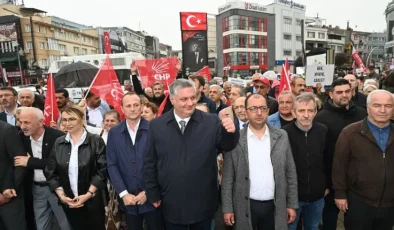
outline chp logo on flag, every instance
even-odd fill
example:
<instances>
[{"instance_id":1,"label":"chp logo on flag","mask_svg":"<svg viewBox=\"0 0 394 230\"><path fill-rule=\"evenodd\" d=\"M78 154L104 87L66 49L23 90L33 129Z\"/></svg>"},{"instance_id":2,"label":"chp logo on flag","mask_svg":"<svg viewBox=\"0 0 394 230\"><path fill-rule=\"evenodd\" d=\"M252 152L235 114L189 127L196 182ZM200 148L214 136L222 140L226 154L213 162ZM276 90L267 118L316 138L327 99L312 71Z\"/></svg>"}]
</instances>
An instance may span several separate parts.
<instances>
[{"instance_id":1,"label":"chp logo on flag","mask_svg":"<svg viewBox=\"0 0 394 230\"><path fill-rule=\"evenodd\" d=\"M181 29L184 30L192 30L196 31L207 30L207 15L206 13L198 12L182 12L180 13L181 17Z\"/></svg>"},{"instance_id":2,"label":"chp logo on flag","mask_svg":"<svg viewBox=\"0 0 394 230\"><path fill-rule=\"evenodd\" d=\"M155 59L135 60L135 64L138 70L141 81L143 88L150 87L156 82L161 82L165 86L165 90L167 90L169 85L175 80L178 70L176 66L179 62L177 58L163 58L161 59Z\"/></svg>"}]
</instances>

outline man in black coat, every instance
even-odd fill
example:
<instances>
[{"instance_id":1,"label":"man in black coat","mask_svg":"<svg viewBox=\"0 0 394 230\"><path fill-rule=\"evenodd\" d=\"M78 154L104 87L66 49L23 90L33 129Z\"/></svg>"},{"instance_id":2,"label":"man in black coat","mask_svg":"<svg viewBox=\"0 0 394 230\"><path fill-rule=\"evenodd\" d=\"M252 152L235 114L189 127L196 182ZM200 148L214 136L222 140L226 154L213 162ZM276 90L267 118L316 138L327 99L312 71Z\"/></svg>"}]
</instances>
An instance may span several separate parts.
<instances>
[{"instance_id":1,"label":"man in black coat","mask_svg":"<svg viewBox=\"0 0 394 230\"><path fill-rule=\"evenodd\" d=\"M326 141L326 148L325 161L327 172L329 178L327 187L330 189L330 193L325 198L325 204L323 214L323 230L332 230L336 229L339 210L335 205L332 187L332 181L331 176L332 166L336 143L340 133L344 128L350 124L364 119L367 115L366 109L356 106L352 100L352 92L350 83L344 79L338 79L333 82L331 86L331 90L329 94L330 97L325 102L323 110L318 113L315 118L315 121L319 122L327 126L328 129Z\"/></svg>"},{"instance_id":2,"label":"man in black coat","mask_svg":"<svg viewBox=\"0 0 394 230\"><path fill-rule=\"evenodd\" d=\"M20 156L15 158L15 166L27 167L28 173L25 182L25 187L26 195L25 199L26 219L30 230L33 222L39 230L51 229L52 225L52 217L55 215L57 222L62 230L69 230L68 222L63 210L59 203L57 196L50 190L43 172L47 164L48 158L52 149L53 144L57 138L66 134L56 129L43 126L44 118L42 111L37 108L31 107L27 107L22 110L19 117L20 124L22 132L20 134L24 147L29 155L24 157Z\"/></svg>"},{"instance_id":3,"label":"man in black coat","mask_svg":"<svg viewBox=\"0 0 394 230\"><path fill-rule=\"evenodd\" d=\"M235 147L239 138L239 133L230 117L224 116L221 121L216 114L205 113L195 109L196 103L196 90L193 83L184 79L178 79L170 85L171 101L175 108L151 122L149 132L147 153L144 166L145 188L148 201L156 207L161 205L166 229L187 229L210 230L213 217L217 209L218 202L217 153L217 148L228 152Z\"/></svg>"},{"instance_id":4,"label":"man in black coat","mask_svg":"<svg viewBox=\"0 0 394 230\"><path fill-rule=\"evenodd\" d=\"M25 169L22 167L14 167L14 157L19 156L27 156L20 139L16 128L6 122L0 121L0 194L0 229L13 230L26 230L25 213L24 203L23 182L25 174Z\"/></svg>"}]
</instances>

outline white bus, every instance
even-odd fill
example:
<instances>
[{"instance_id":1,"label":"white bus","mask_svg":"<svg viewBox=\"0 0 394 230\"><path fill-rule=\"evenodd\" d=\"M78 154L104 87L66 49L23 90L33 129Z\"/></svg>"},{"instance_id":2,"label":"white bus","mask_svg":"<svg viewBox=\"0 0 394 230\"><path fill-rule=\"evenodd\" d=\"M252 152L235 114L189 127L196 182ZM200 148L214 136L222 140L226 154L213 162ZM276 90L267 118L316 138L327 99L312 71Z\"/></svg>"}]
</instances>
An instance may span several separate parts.
<instances>
[{"instance_id":1,"label":"white bus","mask_svg":"<svg viewBox=\"0 0 394 230\"><path fill-rule=\"evenodd\" d=\"M145 58L142 54L133 52L127 53L110 54L110 56L114 69L118 77L120 84L123 85L126 80L131 82L130 77L130 65L133 60L140 60ZM63 67L74 62L86 62L98 68L100 68L107 56L107 54L98 54L96 55L69 56L64 56L59 60L52 62L49 68L48 72L53 74L54 77L58 71ZM81 89L85 90L90 86L83 86L78 88L66 88L69 92L71 100L76 101L80 100L82 94Z\"/></svg>"}]
</instances>

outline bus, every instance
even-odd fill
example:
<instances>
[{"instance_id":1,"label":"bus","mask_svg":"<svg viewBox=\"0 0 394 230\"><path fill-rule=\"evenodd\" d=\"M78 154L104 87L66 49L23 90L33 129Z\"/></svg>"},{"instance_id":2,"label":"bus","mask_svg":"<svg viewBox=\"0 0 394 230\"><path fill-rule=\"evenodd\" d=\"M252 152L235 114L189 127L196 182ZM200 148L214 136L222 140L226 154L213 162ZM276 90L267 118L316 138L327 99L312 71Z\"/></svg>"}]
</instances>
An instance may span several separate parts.
<instances>
[{"instance_id":1,"label":"bus","mask_svg":"<svg viewBox=\"0 0 394 230\"><path fill-rule=\"evenodd\" d=\"M117 75L119 82L123 86L126 80L131 82L130 75L130 65L133 60L140 60L145 58L142 54L133 52L127 53L109 54L111 60L115 71ZM49 68L48 72L53 74L55 76L58 71L63 67L74 62L86 62L98 68L100 68L107 56L107 54L97 54L95 55L69 56L64 56L59 60L52 62ZM90 86L86 85L78 88L66 88L69 92L70 100L77 101L81 99L82 95L82 91L88 88Z\"/></svg>"}]
</instances>

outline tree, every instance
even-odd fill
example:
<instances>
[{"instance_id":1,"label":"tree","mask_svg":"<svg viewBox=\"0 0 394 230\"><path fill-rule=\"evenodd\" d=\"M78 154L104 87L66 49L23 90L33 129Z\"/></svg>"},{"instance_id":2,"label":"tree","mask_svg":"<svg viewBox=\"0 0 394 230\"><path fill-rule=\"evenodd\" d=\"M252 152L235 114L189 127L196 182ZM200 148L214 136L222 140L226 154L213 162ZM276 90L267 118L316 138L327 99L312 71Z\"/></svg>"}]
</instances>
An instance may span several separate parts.
<instances>
[{"instance_id":1,"label":"tree","mask_svg":"<svg viewBox=\"0 0 394 230\"><path fill-rule=\"evenodd\" d=\"M335 66L341 66L346 63L346 54L344 53L337 53L335 56Z\"/></svg>"},{"instance_id":2,"label":"tree","mask_svg":"<svg viewBox=\"0 0 394 230\"><path fill-rule=\"evenodd\" d=\"M303 67L304 66L303 63L303 57L301 56L299 56L295 59L294 64L294 68L296 69L298 67Z\"/></svg>"}]
</instances>

